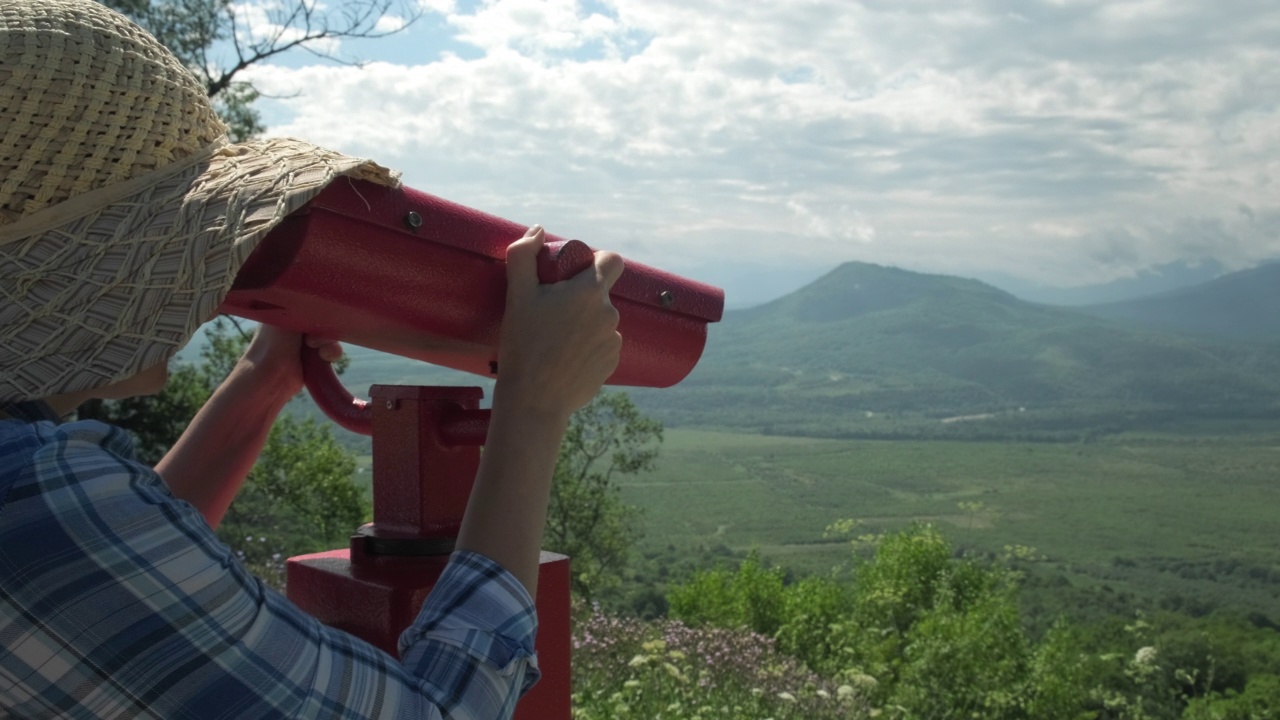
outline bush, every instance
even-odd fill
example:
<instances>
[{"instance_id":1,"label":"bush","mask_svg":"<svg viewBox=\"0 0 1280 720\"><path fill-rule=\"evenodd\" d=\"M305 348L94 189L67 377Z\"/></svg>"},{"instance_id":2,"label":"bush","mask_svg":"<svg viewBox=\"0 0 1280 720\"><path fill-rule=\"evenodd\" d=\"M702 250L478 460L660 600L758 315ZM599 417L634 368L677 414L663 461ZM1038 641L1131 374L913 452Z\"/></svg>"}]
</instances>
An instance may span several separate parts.
<instances>
[{"instance_id":1,"label":"bush","mask_svg":"<svg viewBox=\"0 0 1280 720\"><path fill-rule=\"evenodd\" d=\"M771 638L744 629L694 628L677 621L647 622L610 616L596 612L579 621L574 630L573 717L577 720L616 720L664 718L814 720L868 717L865 701L852 685L839 685L815 675L795 659L777 651Z\"/></svg>"},{"instance_id":2,"label":"bush","mask_svg":"<svg viewBox=\"0 0 1280 720\"><path fill-rule=\"evenodd\" d=\"M1280 717L1280 675L1268 674L1259 674L1250 678L1244 691L1240 693L1232 691L1222 695L1215 694L1209 697L1195 699L1190 703L1182 717L1186 720L1270 720Z\"/></svg>"},{"instance_id":3,"label":"bush","mask_svg":"<svg viewBox=\"0 0 1280 720\"><path fill-rule=\"evenodd\" d=\"M856 562L852 587L833 578L813 577L784 587L781 569L762 569L758 557L749 558L736 574L723 570L700 573L671 594L671 615L693 624L745 629L772 636L778 649L800 660L819 676L857 689L885 717L920 718L1076 718L1082 712L1089 693L1075 640L1065 629L1051 634L1038 646L1025 635L1017 609L1016 591L1009 571L955 558L951 547L933 527L923 525L882 539L872 559Z\"/></svg>"},{"instance_id":4,"label":"bush","mask_svg":"<svg viewBox=\"0 0 1280 720\"><path fill-rule=\"evenodd\" d=\"M737 572L715 570L696 573L687 583L671 588L668 599L670 615L692 626L714 625L725 628L747 628L761 634L774 635L782 624L786 604L782 570L778 568L765 568L757 552L752 552L742 563Z\"/></svg>"},{"instance_id":5,"label":"bush","mask_svg":"<svg viewBox=\"0 0 1280 720\"><path fill-rule=\"evenodd\" d=\"M1242 619L1218 617L1195 618L1168 613L1128 621L1116 616L1088 629L1057 621L1038 641L1029 636L1019 615L1017 575L1006 569L956 557L950 545L929 525L882 537L872 557L855 561L852 584L835 577L812 577L787 585L781 569L764 567L755 553L735 572L720 570L698 573L671 593L671 615L706 632L727 632L755 638L812 675L812 687L845 687L883 719L1085 720L1280 720L1280 634Z\"/></svg>"}]
</instances>

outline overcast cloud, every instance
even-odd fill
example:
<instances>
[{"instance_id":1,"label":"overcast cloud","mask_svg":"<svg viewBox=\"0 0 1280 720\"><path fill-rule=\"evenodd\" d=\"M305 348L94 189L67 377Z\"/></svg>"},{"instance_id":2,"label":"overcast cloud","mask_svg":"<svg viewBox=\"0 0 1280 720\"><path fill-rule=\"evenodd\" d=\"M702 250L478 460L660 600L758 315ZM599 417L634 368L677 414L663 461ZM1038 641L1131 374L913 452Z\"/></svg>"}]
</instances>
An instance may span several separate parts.
<instances>
[{"instance_id":1,"label":"overcast cloud","mask_svg":"<svg viewBox=\"0 0 1280 720\"><path fill-rule=\"evenodd\" d=\"M1234 270L1280 254L1280 5L1242 0L1087 1L807 0L744 3L689 0L491 0L480 4L430 0L426 17L400 37L347 49L373 61L361 69L296 58L291 67L259 67L251 77L263 91L283 97L263 104L272 135L295 135L399 168L413 187L681 272L697 274L743 292L768 295L769 278L799 278L851 259L953 274L999 273L1060 286L1101 282L1171 261L1213 258Z\"/></svg>"}]
</instances>

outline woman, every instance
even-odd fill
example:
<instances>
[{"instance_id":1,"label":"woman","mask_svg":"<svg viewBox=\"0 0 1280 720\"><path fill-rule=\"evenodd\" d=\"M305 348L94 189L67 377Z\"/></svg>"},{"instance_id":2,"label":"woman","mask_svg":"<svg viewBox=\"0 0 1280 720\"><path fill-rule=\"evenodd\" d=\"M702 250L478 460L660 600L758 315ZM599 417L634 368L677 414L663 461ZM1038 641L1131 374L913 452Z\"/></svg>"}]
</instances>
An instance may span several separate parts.
<instances>
[{"instance_id":1,"label":"woman","mask_svg":"<svg viewBox=\"0 0 1280 720\"><path fill-rule=\"evenodd\" d=\"M60 422L84 400L154 393L164 386L168 360L217 309L244 261L268 230L339 176L395 185L398 176L382 167L291 139L230 144L199 83L155 40L121 16L89 0L5 0L0 12L0 413L0 714L20 718L507 717L535 677L533 595L552 470L569 415L591 398L616 365L621 341L607 291L623 270L619 256L597 252L595 267L557 286L539 285L533 260L544 239L536 226L507 249L508 293L488 442L453 557L417 620L402 636L400 661L344 633L322 626L249 575L212 534L260 450L273 418L302 385L299 355L304 342L332 361L342 352L337 344L264 326L230 375L154 470L136 462L127 433L99 422Z\"/></svg>"}]
</instances>

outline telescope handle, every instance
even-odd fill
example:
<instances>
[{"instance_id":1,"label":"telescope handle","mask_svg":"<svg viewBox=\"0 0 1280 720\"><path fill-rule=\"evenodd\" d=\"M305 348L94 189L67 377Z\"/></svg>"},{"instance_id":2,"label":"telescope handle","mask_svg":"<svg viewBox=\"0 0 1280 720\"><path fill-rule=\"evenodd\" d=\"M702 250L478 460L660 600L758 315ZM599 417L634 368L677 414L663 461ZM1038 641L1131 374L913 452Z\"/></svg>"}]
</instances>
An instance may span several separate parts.
<instances>
[{"instance_id":1,"label":"telescope handle","mask_svg":"<svg viewBox=\"0 0 1280 720\"><path fill-rule=\"evenodd\" d=\"M551 284L566 280L593 266L595 259L594 251L585 243L579 240L573 239L563 242L548 242L537 255L537 271L540 283Z\"/></svg>"},{"instance_id":2,"label":"telescope handle","mask_svg":"<svg viewBox=\"0 0 1280 720\"><path fill-rule=\"evenodd\" d=\"M318 349L308 347L304 344L301 350L301 358L304 384L319 408L331 419L343 428L355 433L368 436L372 435L372 409L369 402L355 397L343 385L331 363L321 358Z\"/></svg>"}]
</instances>

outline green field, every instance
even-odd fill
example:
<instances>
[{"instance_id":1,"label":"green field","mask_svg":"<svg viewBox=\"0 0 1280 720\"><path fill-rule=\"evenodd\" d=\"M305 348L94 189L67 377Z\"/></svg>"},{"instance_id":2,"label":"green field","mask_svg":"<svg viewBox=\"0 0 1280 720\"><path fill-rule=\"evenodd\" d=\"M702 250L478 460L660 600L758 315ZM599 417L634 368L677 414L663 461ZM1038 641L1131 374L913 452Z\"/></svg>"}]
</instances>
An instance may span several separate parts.
<instances>
[{"instance_id":1,"label":"green field","mask_svg":"<svg viewBox=\"0 0 1280 720\"><path fill-rule=\"evenodd\" d=\"M859 533L898 529L918 520L938 524L955 545L968 551L1001 556L1009 545L1031 546L1043 557L1031 569L1035 575L1067 577L1076 587L1101 587L1155 602L1177 596L1232 609L1276 616L1280 599L1280 436L1215 439L1124 437L1088 444L870 441L808 439L668 429L656 473L622 480L623 499L646 509L646 547L760 549L765 557L799 572L822 572L850 557L847 542L823 539L824 528L842 518L860 519Z\"/></svg>"}]
</instances>

